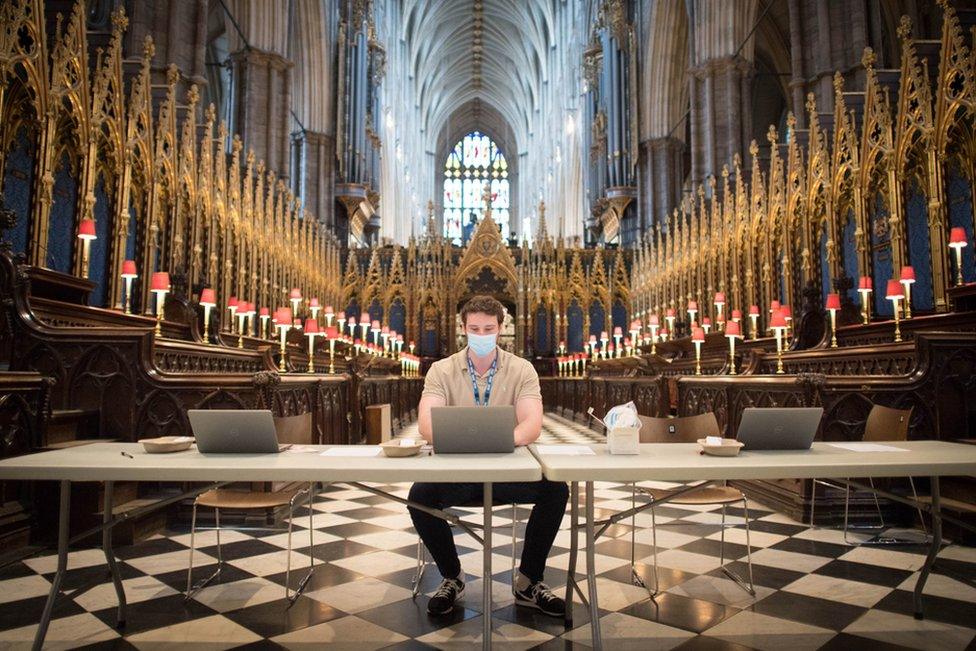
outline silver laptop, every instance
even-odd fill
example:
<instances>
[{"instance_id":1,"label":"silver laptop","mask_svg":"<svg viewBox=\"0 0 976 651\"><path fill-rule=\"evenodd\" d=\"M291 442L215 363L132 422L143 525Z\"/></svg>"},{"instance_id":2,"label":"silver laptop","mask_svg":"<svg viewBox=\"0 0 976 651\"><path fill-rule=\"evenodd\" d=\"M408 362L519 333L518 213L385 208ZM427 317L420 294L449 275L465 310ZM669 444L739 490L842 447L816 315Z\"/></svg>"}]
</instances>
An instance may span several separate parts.
<instances>
[{"instance_id":1,"label":"silver laptop","mask_svg":"<svg viewBox=\"0 0 976 651\"><path fill-rule=\"evenodd\" d=\"M192 432L195 437L198 451L202 453L222 453L226 454L241 453L278 453L291 445L279 445L271 410L215 410L187 410Z\"/></svg>"},{"instance_id":2,"label":"silver laptop","mask_svg":"<svg viewBox=\"0 0 976 651\"><path fill-rule=\"evenodd\" d=\"M805 450L810 448L817 432L823 415L823 408L746 408L743 412L736 438L744 444L746 450Z\"/></svg>"},{"instance_id":3,"label":"silver laptop","mask_svg":"<svg viewBox=\"0 0 976 651\"><path fill-rule=\"evenodd\" d=\"M514 429L516 425L515 406L492 406L490 407L435 407L431 409L433 448L435 454L468 453L510 453L514 451Z\"/></svg>"}]
</instances>

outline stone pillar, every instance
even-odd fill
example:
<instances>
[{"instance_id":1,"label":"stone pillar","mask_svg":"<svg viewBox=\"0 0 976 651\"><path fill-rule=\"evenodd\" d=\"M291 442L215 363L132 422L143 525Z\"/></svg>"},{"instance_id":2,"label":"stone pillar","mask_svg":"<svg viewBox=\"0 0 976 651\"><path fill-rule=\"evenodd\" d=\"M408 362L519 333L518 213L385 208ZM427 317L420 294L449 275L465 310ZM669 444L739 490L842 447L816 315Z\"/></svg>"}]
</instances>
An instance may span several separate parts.
<instances>
[{"instance_id":1,"label":"stone pillar","mask_svg":"<svg viewBox=\"0 0 976 651\"><path fill-rule=\"evenodd\" d=\"M684 142L675 138L662 137L645 140L641 145L640 193L641 229L645 232L656 223L666 224L668 216L674 208L680 205L682 195Z\"/></svg>"},{"instance_id":2,"label":"stone pillar","mask_svg":"<svg viewBox=\"0 0 976 651\"><path fill-rule=\"evenodd\" d=\"M234 89L234 131L241 136L245 150L252 149L257 159L265 162L267 168L276 171L280 179L285 180L290 176L290 78L292 62L277 54L250 48L232 54Z\"/></svg>"},{"instance_id":3,"label":"stone pillar","mask_svg":"<svg viewBox=\"0 0 976 651\"><path fill-rule=\"evenodd\" d=\"M126 3L130 22L124 38L126 56L131 57L141 56L145 36L152 36L156 48L152 66L152 81L154 85L163 86L167 83L166 72L170 64L176 65L181 77L177 83L177 95L182 105L182 99L190 84L197 84L201 91L206 81L204 65L206 48L208 8L208 0L159 0L155 3L139 2Z\"/></svg>"},{"instance_id":4,"label":"stone pillar","mask_svg":"<svg viewBox=\"0 0 976 651\"><path fill-rule=\"evenodd\" d=\"M305 131L305 171L303 179L303 187L304 204L307 210L331 227L334 226L334 211L333 206L335 199L334 185L335 177L335 141L334 137L321 133Z\"/></svg>"},{"instance_id":5,"label":"stone pillar","mask_svg":"<svg viewBox=\"0 0 976 651\"><path fill-rule=\"evenodd\" d=\"M694 94L690 101L691 106L698 109L691 111L693 142L692 179L700 181L711 175L718 176L724 164L730 163L734 155L738 154L743 160L747 160L745 145L751 138L751 94L753 74L753 65L740 57L729 57L712 59L689 71L697 81L690 86ZM695 134L701 134L700 142L695 141Z\"/></svg>"}]
</instances>

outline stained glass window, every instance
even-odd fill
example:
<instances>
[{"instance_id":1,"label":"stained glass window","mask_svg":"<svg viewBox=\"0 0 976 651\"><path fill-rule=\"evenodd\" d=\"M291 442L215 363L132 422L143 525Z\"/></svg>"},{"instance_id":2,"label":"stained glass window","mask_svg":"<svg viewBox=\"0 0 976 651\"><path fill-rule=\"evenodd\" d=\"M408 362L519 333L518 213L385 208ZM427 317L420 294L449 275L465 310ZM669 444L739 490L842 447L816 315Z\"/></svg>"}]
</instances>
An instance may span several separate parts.
<instances>
[{"instance_id":1,"label":"stained glass window","mask_svg":"<svg viewBox=\"0 0 976 651\"><path fill-rule=\"evenodd\" d=\"M457 143L447 158L444 171L444 235L456 244L461 245L474 234L470 225L472 214L480 224L485 207L483 196L485 185L489 186L492 198L492 218L501 228L502 237L508 239L510 231L510 190L507 161L504 154L488 136L476 131L470 133Z\"/></svg>"}]
</instances>

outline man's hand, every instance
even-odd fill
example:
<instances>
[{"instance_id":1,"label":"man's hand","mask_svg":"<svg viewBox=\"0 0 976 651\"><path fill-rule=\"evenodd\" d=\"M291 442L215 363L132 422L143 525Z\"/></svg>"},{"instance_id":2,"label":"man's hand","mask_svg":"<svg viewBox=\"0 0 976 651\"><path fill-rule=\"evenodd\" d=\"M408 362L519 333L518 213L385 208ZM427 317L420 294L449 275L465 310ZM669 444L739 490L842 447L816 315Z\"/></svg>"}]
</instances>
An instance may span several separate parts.
<instances>
[{"instance_id":1,"label":"man's hand","mask_svg":"<svg viewBox=\"0 0 976 651\"><path fill-rule=\"evenodd\" d=\"M446 401L443 397L434 395L422 396L418 406L418 429L420 434L428 443L432 443L432 433L431 408L436 407L442 407L446 406Z\"/></svg>"},{"instance_id":2,"label":"man's hand","mask_svg":"<svg viewBox=\"0 0 976 651\"><path fill-rule=\"evenodd\" d=\"M542 401L535 398L521 398L516 405L516 411L517 425L514 431L515 446L524 446L533 443L540 436L543 417L543 408Z\"/></svg>"}]
</instances>

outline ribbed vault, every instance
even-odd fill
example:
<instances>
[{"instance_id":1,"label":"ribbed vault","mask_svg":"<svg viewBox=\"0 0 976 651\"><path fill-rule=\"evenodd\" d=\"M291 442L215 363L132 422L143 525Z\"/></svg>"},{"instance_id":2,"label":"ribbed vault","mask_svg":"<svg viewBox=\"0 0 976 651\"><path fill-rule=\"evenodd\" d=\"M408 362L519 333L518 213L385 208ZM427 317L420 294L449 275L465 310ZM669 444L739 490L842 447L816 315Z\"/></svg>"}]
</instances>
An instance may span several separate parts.
<instances>
[{"instance_id":1,"label":"ribbed vault","mask_svg":"<svg viewBox=\"0 0 976 651\"><path fill-rule=\"evenodd\" d=\"M439 134L443 123L457 109L477 99L497 110L514 130L518 141L524 142L526 134L532 130L533 115L539 107L541 87L547 80L546 56L552 43L553 19L550 3L542 0L406 0L403 4L403 37L407 47L411 74L424 130L428 133Z\"/></svg>"}]
</instances>

